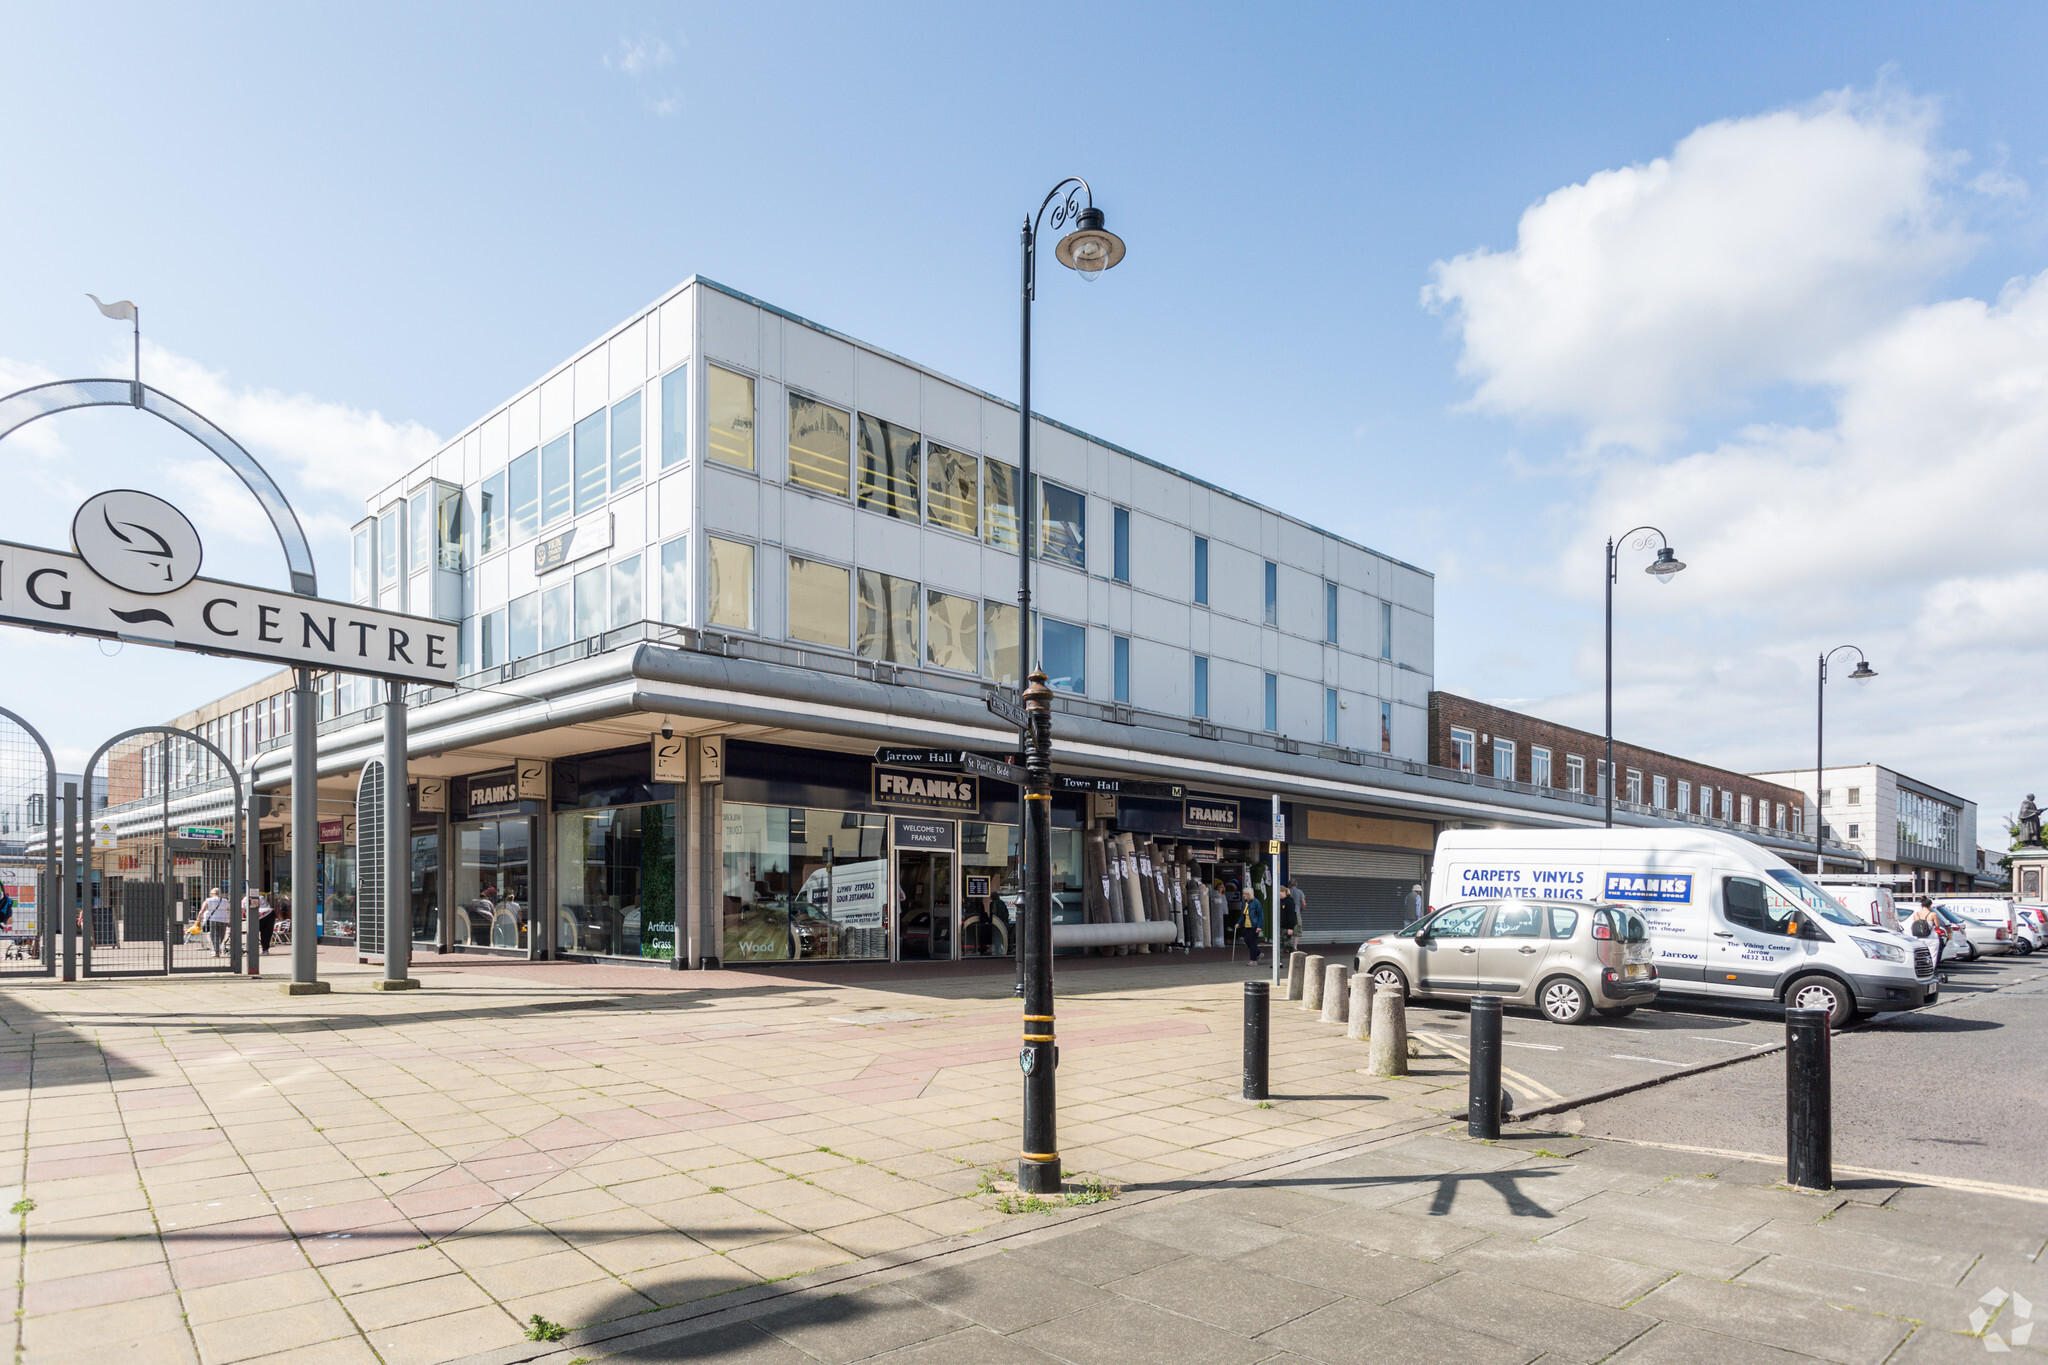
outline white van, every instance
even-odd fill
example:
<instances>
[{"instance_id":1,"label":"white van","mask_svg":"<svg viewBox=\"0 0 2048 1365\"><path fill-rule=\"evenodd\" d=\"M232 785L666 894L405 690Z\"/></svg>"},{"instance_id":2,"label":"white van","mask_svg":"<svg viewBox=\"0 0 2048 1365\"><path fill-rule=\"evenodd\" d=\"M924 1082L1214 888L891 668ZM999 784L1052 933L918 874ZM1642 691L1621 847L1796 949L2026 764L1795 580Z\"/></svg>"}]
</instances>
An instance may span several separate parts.
<instances>
[{"instance_id":1,"label":"white van","mask_svg":"<svg viewBox=\"0 0 2048 1365\"><path fill-rule=\"evenodd\" d=\"M1870 882L1827 878L1818 880L1821 888L1863 922L1900 933L1904 932L1893 893L1888 887Z\"/></svg>"},{"instance_id":2,"label":"white van","mask_svg":"<svg viewBox=\"0 0 2048 1365\"><path fill-rule=\"evenodd\" d=\"M1734 836L1710 830L1617 828L1586 830L1458 830L1440 834L1431 874L1429 907L1494 897L1619 902L1638 907L1648 924L1661 998L1692 996L1737 1000L1773 1001L1828 1010L1838 1027L1862 1011L1904 1011L1934 1002L1938 991L1933 952L1895 932L1866 923L1769 850Z\"/></svg>"}]
</instances>

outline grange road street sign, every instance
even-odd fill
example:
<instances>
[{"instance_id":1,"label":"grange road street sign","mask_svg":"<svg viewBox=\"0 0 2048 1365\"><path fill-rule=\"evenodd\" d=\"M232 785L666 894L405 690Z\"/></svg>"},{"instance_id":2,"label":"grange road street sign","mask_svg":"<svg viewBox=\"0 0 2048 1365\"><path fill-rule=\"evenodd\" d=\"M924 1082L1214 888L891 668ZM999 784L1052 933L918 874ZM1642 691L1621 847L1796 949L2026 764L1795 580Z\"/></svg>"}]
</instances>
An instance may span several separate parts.
<instances>
[{"instance_id":1,"label":"grange road street sign","mask_svg":"<svg viewBox=\"0 0 2048 1365\"><path fill-rule=\"evenodd\" d=\"M437 685L453 685L458 675L456 624L218 580L195 578L170 592L150 595L119 588L90 570L78 555L0 542L0 621L37 628L297 666L379 676Z\"/></svg>"},{"instance_id":2,"label":"grange road street sign","mask_svg":"<svg viewBox=\"0 0 2048 1365\"><path fill-rule=\"evenodd\" d=\"M1021 701L1006 691L997 691L987 694L985 699L987 708L994 715L1020 730L1027 727L1027 716Z\"/></svg>"}]
</instances>

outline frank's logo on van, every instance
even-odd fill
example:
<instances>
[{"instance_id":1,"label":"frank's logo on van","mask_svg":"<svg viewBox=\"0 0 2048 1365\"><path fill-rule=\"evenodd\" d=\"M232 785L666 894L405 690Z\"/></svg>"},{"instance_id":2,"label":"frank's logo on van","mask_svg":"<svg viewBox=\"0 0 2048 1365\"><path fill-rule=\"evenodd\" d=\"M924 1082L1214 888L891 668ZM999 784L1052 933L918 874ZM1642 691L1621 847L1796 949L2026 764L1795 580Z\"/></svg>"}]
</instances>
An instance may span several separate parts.
<instances>
[{"instance_id":1,"label":"frank's logo on van","mask_svg":"<svg viewBox=\"0 0 2048 1365\"><path fill-rule=\"evenodd\" d=\"M1652 903L1690 903L1693 874L1654 874L1609 872L1605 880L1605 899L1618 901Z\"/></svg>"}]
</instances>

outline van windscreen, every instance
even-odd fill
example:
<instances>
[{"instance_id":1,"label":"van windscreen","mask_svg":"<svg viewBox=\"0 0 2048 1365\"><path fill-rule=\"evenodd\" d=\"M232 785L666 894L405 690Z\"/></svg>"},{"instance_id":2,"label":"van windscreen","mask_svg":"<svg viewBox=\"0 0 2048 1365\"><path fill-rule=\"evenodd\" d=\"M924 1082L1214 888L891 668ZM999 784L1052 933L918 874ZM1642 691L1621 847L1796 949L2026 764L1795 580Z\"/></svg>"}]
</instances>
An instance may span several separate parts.
<instances>
[{"instance_id":1,"label":"van windscreen","mask_svg":"<svg viewBox=\"0 0 2048 1365\"><path fill-rule=\"evenodd\" d=\"M1797 871L1783 868L1771 868L1769 872L1770 877L1821 919L1844 925L1864 926L1866 921L1850 912L1838 901Z\"/></svg>"}]
</instances>

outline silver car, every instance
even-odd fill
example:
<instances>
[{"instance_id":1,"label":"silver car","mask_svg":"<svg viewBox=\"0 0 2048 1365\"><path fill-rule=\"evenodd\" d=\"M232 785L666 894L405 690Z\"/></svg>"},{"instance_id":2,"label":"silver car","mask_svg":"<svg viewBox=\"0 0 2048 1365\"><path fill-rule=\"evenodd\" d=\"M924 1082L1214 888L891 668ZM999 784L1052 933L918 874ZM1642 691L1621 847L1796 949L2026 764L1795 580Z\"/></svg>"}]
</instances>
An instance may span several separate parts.
<instances>
[{"instance_id":1,"label":"silver car","mask_svg":"<svg viewBox=\"0 0 2048 1365\"><path fill-rule=\"evenodd\" d=\"M1392 934L1367 940L1360 948L1355 966L1374 975L1379 987L1425 997L1502 996L1509 1002L1534 1006L1554 1023L1577 1024L1595 1014L1617 1018L1656 998L1659 988L1645 921L1638 911L1624 904L1490 899L1455 902Z\"/></svg>"}]
</instances>

